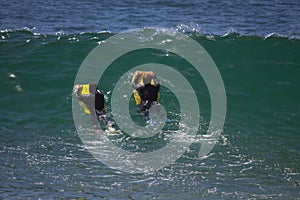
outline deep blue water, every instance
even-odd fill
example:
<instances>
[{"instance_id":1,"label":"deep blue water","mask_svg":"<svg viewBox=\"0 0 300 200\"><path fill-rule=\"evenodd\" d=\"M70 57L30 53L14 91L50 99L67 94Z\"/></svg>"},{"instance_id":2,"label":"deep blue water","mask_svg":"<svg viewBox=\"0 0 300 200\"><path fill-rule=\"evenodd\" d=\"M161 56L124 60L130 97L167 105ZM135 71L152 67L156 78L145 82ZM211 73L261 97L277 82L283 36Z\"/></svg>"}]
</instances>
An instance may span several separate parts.
<instances>
[{"instance_id":1,"label":"deep blue water","mask_svg":"<svg viewBox=\"0 0 300 200\"><path fill-rule=\"evenodd\" d=\"M300 3L296 0L284 1L275 0L253 1L215 1L211 0L163 1L158 0L142 1L122 0L102 1L97 2L93 1L33 1L27 1L22 2L18 1L2 1L0 5L0 30L11 29L15 30L27 27L35 32L51 34L58 32L71 33L108 31L115 32L123 31L134 28L151 27L176 28L190 31L195 30L202 33L223 35L230 30L234 30L240 33L250 35L264 35L275 33L287 36L299 36L300 25L299 24Z\"/></svg>"}]
</instances>

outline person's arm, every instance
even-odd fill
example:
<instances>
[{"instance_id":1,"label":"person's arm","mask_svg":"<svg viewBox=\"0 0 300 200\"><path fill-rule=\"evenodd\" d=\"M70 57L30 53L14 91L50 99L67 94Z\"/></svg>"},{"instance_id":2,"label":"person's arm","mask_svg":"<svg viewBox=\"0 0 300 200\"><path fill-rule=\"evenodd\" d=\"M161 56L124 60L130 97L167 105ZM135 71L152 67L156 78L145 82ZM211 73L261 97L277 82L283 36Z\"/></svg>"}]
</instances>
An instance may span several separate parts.
<instances>
[{"instance_id":1,"label":"person's arm","mask_svg":"<svg viewBox=\"0 0 300 200\"><path fill-rule=\"evenodd\" d=\"M86 96L82 96L83 100L85 104L88 108L90 111L91 123L94 129L99 129L99 124L96 112L95 105L95 95L89 94L91 95Z\"/></svg>"},{"instance_id":2,"label":"person's arm","mask_svg":"<svg viewBox=\"0 0 300 200\"><path fill-rule=\"evenodd\" d=\"M157 80L156 74L152 71L148 72L148 74L149 78L150 76L149 81L150 79L149 83L154 86L157 86L159 83L158 78Z\"/></svg>"},{"instance_id":3,"label":"person's arm","mask_svg":"<svg viewBox=\"0 0 300 200\"><path fill-rule=\"evenodd\" d=\"M91 113L91 122L94 129L98 129L99 127L99 125L97 117L95 112L94 109Z\"/></svg>"},{"instance_id":4,"label":"person's arm","mask_svg":"<svg viewBox=\"0 0 300 200\"><path fill-rule=\"evenodd\" d=\"M78 100L82 100L81 92L82 88L82 85L75 85L73 92L73 93Z\"/></svg>"},{"instance_id":5,"label":"person's arm","mask_svg":"<svg viewBox=\"0 0 300 200\"><path fill-rule=\"evenodd\" d=\"M137 89L143 85L139 84L140 78L142 75L143 74L139 71L136 71L133 77L132 82L132 87L135 89Z\"/></svg>"}]
</instances>

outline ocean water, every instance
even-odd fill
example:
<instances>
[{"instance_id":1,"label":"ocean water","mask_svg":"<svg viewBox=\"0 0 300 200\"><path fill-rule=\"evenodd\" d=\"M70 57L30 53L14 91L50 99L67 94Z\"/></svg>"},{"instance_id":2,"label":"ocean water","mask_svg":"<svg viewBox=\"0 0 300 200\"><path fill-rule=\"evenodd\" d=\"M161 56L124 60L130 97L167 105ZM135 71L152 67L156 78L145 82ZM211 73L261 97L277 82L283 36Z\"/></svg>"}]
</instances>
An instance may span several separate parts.
<instances>
[{"instance_id":1,"label":"ocean water","mask_svg":"<svg viewBox=\"0 0 300 200\"><path fill-rule=\"evenodd\" d=\"M300 197L300 91L300 22L300 1L223 1L130 1L84 2L71 1L66 2L54 1L28 1L22 2L14 1L0 2L0 76L1 104L0 149L0 198L7 199L138 199L296 199ZM225 85L227 100L227 112L223 132L218 142L206 158L198 159L197 154L200 143L191 144L190 150L169 166L154 172L143 174L131 174L112 169L99 161L86 149L78 134L74 124L72 112L72 90L77 71L89 52L107 38L126 30L145 27L156 27L169 28L186 34L203 46L217 65ZM203 84L203 89L200 93L201 100L199 104L205 127L210 118L210 102L208 93ZM108 106L117 73L112 70L107 73L102 88L106 92ZM187 74L191 82L197 82L199 78L189 74L188 68L176 60L170 60L166 63ZM176 98L168 93L167 88L162 88L162 103L176 102ZM164 145L157 137L144 143L150 148L158 148ZM137 62L149 61L149 52L131 56ZM161 52L150 52L150 57L162 62L166 54ZM120 145L126 146L128 141L120 138ZM134 148L139 145L133 140L130 147Z\"/></svg>"}]
</instances>

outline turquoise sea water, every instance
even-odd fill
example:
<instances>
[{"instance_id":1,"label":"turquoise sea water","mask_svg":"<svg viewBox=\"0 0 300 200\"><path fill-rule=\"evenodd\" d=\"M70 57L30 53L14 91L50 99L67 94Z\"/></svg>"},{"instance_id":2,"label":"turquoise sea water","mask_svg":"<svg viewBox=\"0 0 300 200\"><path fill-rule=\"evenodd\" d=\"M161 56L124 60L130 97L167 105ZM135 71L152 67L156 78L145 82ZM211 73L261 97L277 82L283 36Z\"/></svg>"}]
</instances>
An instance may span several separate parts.
<instances>
[{"instance_id":1,"label":"turquoise sea water","mask_svg":"<svg viewBox=\"0 0 300 200\"><path fill-rule=\"evenodd\" d=\"M141 2L130 1L122 4L113 0L113 5L102 4L98 9L102 11L101 17L97 18L98 4L88 2L60 5L53 0L47 5L37 1L37 3L21 4L3 3L0 7L2 11L0 41L0 76L1 104L0 149L0 197L7 199L42 199L65 198L108 199L267 199L299 199L300 173L300 130L300 61L299 18L297 2L281 3L274 1L233 4L208 1L187 3L156 1L143 6ZM216 63L224 82L227 98L227 113L223 133L218 143L205 159L197 159L198 143L192 144L190 150L173 164L159 171L147 174L130 174L111 169L100 162L85 148L75 128L72 113L72 89L77 71L87 54L100 42L122 30L155 25L168 28L173 28L186 33L204 47ZM210 114L210 101L204 84L200 94L201 98L200 107L204 122L208 122ZM109 102L116 74L113 70L107 74L102 88L106 93ZM175 59L167 61L169 65L175 66L188 75L191 82L196 82L199 77L195 77ZM169 95L163 87L162 99L163 103L176 102L175 96ZM159 148L164 144L155 139L147 141L147 147ZM149 52L132 57L138 62L149 59ZM159 61L166 55L155 51L152 56ZM10 9L15 14L10 16L8 9L18 6L23 9ZM181 12L182 17L173 18L177 10ZM127 141L119 140L120 144L126 147ZM163 10L167 18L157 14ZM83 20L85 12L88 16L85 24ZM78 9L89 7L91 12ZM130 147L134 149L135 144L133 140ZM133 8L132 12L121 9ZM41 15L37 15L38 11L43 11ZM250 14L257 12L256 17ZM224 11L226 5L229 11ZM227 32L232 28L236 30Z\"/></svg>"}]
</instances>

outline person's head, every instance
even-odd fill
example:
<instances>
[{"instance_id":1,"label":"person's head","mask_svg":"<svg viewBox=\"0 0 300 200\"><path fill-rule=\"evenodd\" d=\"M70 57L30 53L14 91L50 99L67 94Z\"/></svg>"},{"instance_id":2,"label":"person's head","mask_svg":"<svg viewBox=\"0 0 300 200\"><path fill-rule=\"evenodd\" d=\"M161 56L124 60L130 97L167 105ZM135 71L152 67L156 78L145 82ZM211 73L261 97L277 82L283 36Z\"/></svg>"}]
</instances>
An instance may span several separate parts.
<instances>
[{"instance_id":1,"label":"person's head","mask_svg":"<svg viewBox=\"0 0 300 200\"><path fill-rule=\"evenodd\" d=\"M152 79L151 75L149 73L145 73L144 78L143 76L143 80L144 84L150 84Z\"/></svg>"},{"instance_id":2,"label":"person's head","mask_svg":"<svg viewBox=\"0 0 300 200\"><path fill-rule=\"evenodd\" d=\"M145 74L143 78L144 85L145 84L157 85L158 84L155 73L152 71L150 71L146 73Z\"/></svg>"}]
</instances>

